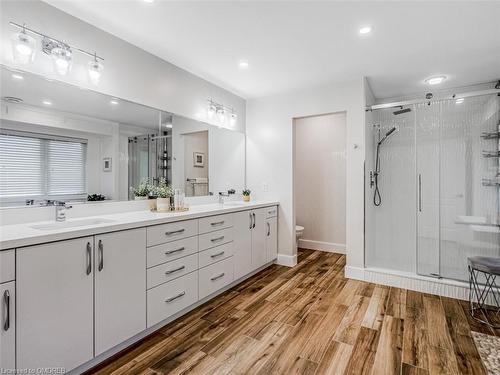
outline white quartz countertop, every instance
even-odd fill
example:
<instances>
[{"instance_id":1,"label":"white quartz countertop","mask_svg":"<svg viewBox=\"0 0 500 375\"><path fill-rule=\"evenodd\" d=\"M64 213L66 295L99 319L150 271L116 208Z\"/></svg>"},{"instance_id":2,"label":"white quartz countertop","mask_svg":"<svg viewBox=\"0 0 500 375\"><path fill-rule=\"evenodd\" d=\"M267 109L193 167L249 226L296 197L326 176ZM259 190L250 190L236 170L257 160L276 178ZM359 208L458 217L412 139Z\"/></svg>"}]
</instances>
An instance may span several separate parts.
<instances>
[{"instance_id":1,"label":"white quartz countertop","mask_svg":"<svg viewBox=\"0 0 500 375\"><path fill-rule=\"evenodd\" d=\"M278 205L277 201L254 201L247 203L240 202L235 205L233 201L223 205L219 204L192 205L187 212L167 213L158 213L147 210L110 214L73 219L68 219L65 223L69 223L93 219L100 220L101 223L68 227L63 226L52 229L37 229L33 227L56 223L55 221L45 222L35 222L0 226L0 250L4 250L62 240L142 227L210 216Z\"/></svg>"}]
</instances>

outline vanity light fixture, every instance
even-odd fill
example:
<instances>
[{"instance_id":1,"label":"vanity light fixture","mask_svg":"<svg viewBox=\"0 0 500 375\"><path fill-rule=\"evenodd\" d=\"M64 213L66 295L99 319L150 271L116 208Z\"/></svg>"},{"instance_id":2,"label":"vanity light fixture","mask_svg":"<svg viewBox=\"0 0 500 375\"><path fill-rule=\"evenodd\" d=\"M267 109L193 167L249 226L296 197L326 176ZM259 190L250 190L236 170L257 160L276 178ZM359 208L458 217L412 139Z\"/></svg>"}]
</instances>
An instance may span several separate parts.
<instances>
[{"instance_id":1,"label":"vanity light fixture","mask_svg":"<svg viewBox=\"0 0 500 375\"><path fill-rule=\"evenodd\" d=\"M210 100L208 104L207 113L208 118L211 119L213 118L217 110L217 108L214 102Z\"/></svg>"},{"instance_id":2,"label":"vanity light fixture","mask_svg":"<svg viewBox=\"0 0 500 375\"><path fill-rule=\"evenodd\" d=\"M237 116L236 113L232 112L230 115L229 120L230 126L233 127L235 126L237 120Z\"/></svg>"},{"instance_id":3,"label":"vanity light fixture","mask_svg":"<svg viewBox=\"0 0 500 375\"><path fill-rule=\"evenodd\" d=\"M53 103L49 100L43 100L43 101L42 103L47 106L51 106L52 104Z\"/></svg>"},{"instance_id":4,"label":"vanity light fixture","mask_svg":"<svg viewBox=\"0 0 500 375\"><path fill-rule=\"evenodd\" d=\"M98 60L95 52L94 54L94 59L89 62L88 67L88 71L89 77L91 81L94 85L98 84L104 68L102 63L98 61Z\"/></svg>"},{"instance_id":5,"label":"vanity light fixture","mask_svg":"<svg viewBox=\"0 0 500 375\"><path fill-rule=\"evenodd\" d=\"M35 39L31 36L27 34L25 25L21 26L20 25L21 31L13 35L12 40L12 44L14 60L20 63L25 64L33 61L34 57L35 50L36 44Z\"/></svg>"},{"instance_id":6,"label":"vanity light fixture","mask_svg":"<svg viewBox=\"0 0 500 375\"><path fill-rule=\"evenodd\" d=\"M216 112L217 114L218 119L220 123L224 123L226 119L226 112L224 108L225 107L219 107Z\"/></svg>"},{"instance_id":7,"label":"vanity light fixture","mask_svg":"<svg viewBox=\"0 0 500 375\"><path fill-rule=\"evenodd\" d=\"M226 106L222 104L216 102L211 99L208 99L207 114L208 119L212 119L216 115L219 125L225 124L228 120L229 125L232 127L236 124L237 119L237 115L234 109Z\"/></svg>"},{"instance_id":8,"label":"vanity light fixture","mask_svg":"<svg viewBox=\"0 0 500 375\"><path fill-rule=\"evenodd\" d=\"M12 41L13 52L15 60L22 63L27 63L33 61L36 44L35 40L31 35L41 38L41 50L52 58L54 69L59 75L65 75L70 71L72 63L73 52L78 52L87 56L91 57L88 68L89 78L93 84L98 84L100 78L103 70L102 57L98 56L96 52L92 53L69 44L63 41L46 35L33 29L27 27L26 24L21 25L10 21L10 25L22 30L14 35Z\"/></svg>"},{"instance_id":9,"label":"vanity light fixture","mask_svg":"<svg viewBox=\"0 0 500 375\"><path fill-rule=\"evenodd\" d=\"M439 75L439 76L430 77L425 80L426 83L430 85L436 85L442 83L447 77L443 75Z\"/></svg>"}]
</instances>

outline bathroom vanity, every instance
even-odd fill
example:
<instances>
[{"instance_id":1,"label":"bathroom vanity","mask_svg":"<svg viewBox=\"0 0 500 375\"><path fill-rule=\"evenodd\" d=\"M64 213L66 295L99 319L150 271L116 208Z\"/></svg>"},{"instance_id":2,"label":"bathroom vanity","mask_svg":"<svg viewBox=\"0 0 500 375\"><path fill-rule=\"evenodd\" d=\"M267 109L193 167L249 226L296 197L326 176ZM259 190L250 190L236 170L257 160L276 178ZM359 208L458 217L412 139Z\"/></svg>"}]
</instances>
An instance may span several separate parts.
<instances>
[{"instance_id":1,"label":"bathroom vanity","mask_svg":"<svg viewBox=\"0 0 500 375\"><path fill-rule=\"evenodd\" d=\"M278 202L225 203L194 206L185 213L158 214L147 211L138 211L74 219L59 223L27 223L1 226L0 278L2 298L0 348L0 368L63 368L68 371L80 372L98 363L273 263L277 256L277 228Z\"/></svg>"}]
</instances>

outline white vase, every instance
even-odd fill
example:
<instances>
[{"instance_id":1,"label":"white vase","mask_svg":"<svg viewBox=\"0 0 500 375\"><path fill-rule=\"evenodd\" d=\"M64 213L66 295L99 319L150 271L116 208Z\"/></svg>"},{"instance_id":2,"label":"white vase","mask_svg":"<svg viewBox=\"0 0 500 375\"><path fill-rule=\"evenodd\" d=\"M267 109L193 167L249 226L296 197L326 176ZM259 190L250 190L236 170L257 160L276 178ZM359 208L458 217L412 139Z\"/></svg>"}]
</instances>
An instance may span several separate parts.
<instances>
[{"instance_id":1,"label":"white vase","mask_svg":"<svg viewBox=\"0 0 500 375\"><path fill-rule=\"evenodd\" d=\"M157 211L162 212L169 211L170 207L170 198L157 198Z\"/></svg>"}]
</instances>

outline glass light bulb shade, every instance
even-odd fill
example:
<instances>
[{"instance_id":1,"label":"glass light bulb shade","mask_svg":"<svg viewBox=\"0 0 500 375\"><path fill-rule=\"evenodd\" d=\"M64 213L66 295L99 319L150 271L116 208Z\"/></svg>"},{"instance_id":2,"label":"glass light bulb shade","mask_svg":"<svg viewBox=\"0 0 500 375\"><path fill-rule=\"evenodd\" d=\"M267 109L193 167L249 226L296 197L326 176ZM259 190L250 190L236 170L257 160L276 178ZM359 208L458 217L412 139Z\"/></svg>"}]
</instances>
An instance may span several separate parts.
<instances>
[{"instance_id":1,"label":"glass light bulb shade","mask_svg":"<svg viewBox=\"0 0 500 375\"><path fill-rule=\"evenodd\" d=\"M223 108L219 108L218 110L217 108L217 113L218 119L220 123L224 123L226 119L226 114L224 109Z\"/></svg>"},{"instance_id":2,"label":"glass light bulb shade","mask_svg":"<svg viewBox=\"0 0 500 375\"><path fill-rule=\"evenodd\" d=\"M217 110L214 104L212 103L211 102L208 106L207 111L208 118L212 119Z\"/></svg>"},{"instance_id":3,"label":"glass light bulb shade","mask_svg":"<svg viewBox=\"0 0 500 375\"><path fill-rule=\"evenodd\" d=\"M103 64L98 61L94 60L93 60L89 62L88 67L88 71L89 77L92 83L96 85L98 84L102 74L104 68Z\"/></svg>"},{"instance_id":4,"label":"glass light bulb shade","mask_svg":"<svg viewBox=\"0 0 500 375\"><path fill-rule=\"evenodd\" d=\"M57 73L61 75L65 75L69 72L71 68L72 58L72 54L70 50L63 48L57 47L52 49L51 53L52 59L53 57L54 68Z\"/></svg>"},{"instance_id":5,"label":"glass light bulb shade","mask_svg":"<svg viewBox=\"0 0 500 375\"><path fill-rule=\"evenodd\" d=\"M231 113L229 121L231 126L235 126L237 119L237 115L235 113Z\"/></svg>"},{"instance_id":6,"label":"glass light bulb shade","mask_svg":"<svg viewBox=\"0 0 500 375\"><path fill-rule=\"evenodd\" d=\"M33 61L35 52L36 42L34 38L22 31L21 32L14 34L12 38L13 57L16 62L25 64Z\"/></svg>"}]
</instances>

